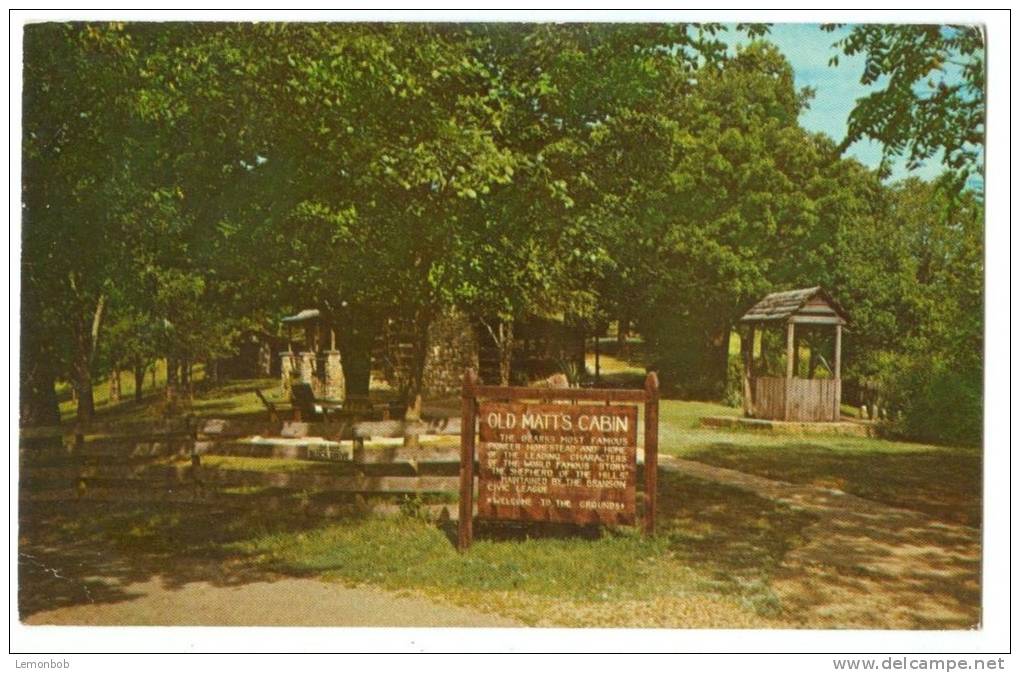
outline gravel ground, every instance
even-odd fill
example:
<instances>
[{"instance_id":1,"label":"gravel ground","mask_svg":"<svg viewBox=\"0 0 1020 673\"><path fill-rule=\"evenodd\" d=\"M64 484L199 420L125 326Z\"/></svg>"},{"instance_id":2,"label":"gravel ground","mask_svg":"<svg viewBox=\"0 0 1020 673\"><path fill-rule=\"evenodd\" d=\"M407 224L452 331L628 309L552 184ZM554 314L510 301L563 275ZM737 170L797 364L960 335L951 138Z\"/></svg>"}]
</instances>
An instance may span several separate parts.
<instances>
[{"instance_id":1,"label":"gravel ground","mask_svg":"<svg viewBox=\"0 0 1020 673\"><path fill-rule=\"evenodd\" d=\"M937 520L921 512L893 507L833 489L784 482L693 461L664 456L659 467L694 477L740 488L816 514L818 521L803 530L807 542L786 556L771 582L784 607L784 616L797 626L810 628L973 629L981 625L981 529Z\"/></svg>"},{"instance_id":2,"label":"gravel ground","mask_svg":"<svg viewBox=\"0 0 1020 673\"><path fill-rule=\"evenodd\" d=\"M349 587L312 578L273 578L232 585L196 580L182 585L157 576L145 581L132 582L117 587L118 599L87 601L51 610L36 612L22 619L25 624L80 625L241 626L362 626L385 627L509 627L522 626L519 622L458 606L436 602L417 596L404 596L369 587ZM102 578L90 578L89 583L103 582Z\"/></svg>"}]
</instances>

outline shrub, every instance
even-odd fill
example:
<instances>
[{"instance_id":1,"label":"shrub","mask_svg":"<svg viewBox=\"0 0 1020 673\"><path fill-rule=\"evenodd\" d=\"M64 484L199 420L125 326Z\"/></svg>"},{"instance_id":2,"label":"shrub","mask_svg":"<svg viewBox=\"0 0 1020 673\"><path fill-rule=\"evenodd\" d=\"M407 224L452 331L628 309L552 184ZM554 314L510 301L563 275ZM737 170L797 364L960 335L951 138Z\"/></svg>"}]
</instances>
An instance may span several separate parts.
<instances>
[{"instance_id":1,"label":"shrub","mask_svg":"<svg viewBox=\"0 0 1020 673\"><path fill-rule=\"evenodd\" d=\"M742 381L743 371L743 367L740 354L730 353L728 361L726 380L723 397L723 403L728 406L738 408L742 406L743 400L743 385Z\"/></svg>"},{"instance_id":2,"label":"shrub","mask_svg":"<svg viewBox=\"0 0 1020 673\"><path fill-rule=\"evenodd\" d=\"M979 364L968 365L958 362L948 362L917 357L901 363L901 367L887 377L890 406L900 411L890 425L890 430L907 438L938 443L965 445L980 445L983 434L983 372Z\"/></svg>"}]
</instances>

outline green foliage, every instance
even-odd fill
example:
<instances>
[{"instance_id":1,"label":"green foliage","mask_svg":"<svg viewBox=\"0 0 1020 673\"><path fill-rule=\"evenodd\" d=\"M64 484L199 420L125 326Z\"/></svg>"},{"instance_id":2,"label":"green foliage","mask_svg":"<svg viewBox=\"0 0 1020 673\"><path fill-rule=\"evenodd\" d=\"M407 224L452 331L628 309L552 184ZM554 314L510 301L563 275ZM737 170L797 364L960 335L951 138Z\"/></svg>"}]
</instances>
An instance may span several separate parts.
<instances>
[{"instance_id":1,"label":"green foliage","mask_svg":"<svg viewBox=\"0 0 1020 673\"><path fill-rule=\"evenodd\" d=\"M431 514L424 499L421 494L416 493L402 496L399 505L399 509L402 516L406 518L423 522L430 523L432 519Z\"/></svg>"},{"instance_id":2,"label":"green foliage","mask_svg":"<svg viewBox=\"0 0 1020 673\"><path fill-rule=\"evenodd\" d=\"M86 392L99 369L161 357L200 362L226 353L239 329L273 327L281 315L312 306L337 320L348 380L366 379L373 336L392 318L406 319L420 343L433 317L452 305L487 324L504 356L514 347L513 321L534 314L589 325L621 318L638 329L667 390L691 396L732 398L735 381L727 353L730 329L739 315L765 292L822 284L846 305L856 324L846 340L846 376L883 380L897 400L936 376L913 375L927 354L979 381L982 297L981 201L952 183L886 185L824 137L808 134L797 122L812 92L795 88L792 67L775 47L760 39L730 55L715 24L149 24L37 24L26 28L23 259L24 390L44 401L48 378L72 378ZM891 153L906 152L914 163L943 150L952 170L972 170L983 142L983 48L980 32L968 28L863 26L838 45L847 53L868 53L867 81L890 75L888 88L860 103L847 140L876 136ZM980 388L934 385L970 411ZM766 26L737 26L755 39L767 35ZM943 73L924 96L919 81Z\"/></svg>"},{"instance_id":3,"label":"green foliage","mask_svg":"<svg viewBox=\"0 0 1020 673\"><path fill-rule=\"evenodd\" d=\"M743 364L739 354L730 354L728 358L726 381L724 392L722 399L723 403L732 408L741 408L743 403L743 385L742 381L743 371Z\"/></svg>"},{"instance_id":4,"label":"green foliage","mask_svg":"<svg viewBox=\"0 0 1020 673\"><path fill-rule=\"evenodd\" d=\"M902 417L891 421L892 430L899 435L923 441L969 446L981 445L983 434L982 394L983 384L981 368L962 367L956 362L920 355L900 362L900 369L892 374L888 388L894 408L902 410Z\"/></svg>"},{"instance_id":5,"label":"green foliage","mask_svg":"<svg viewBox=\"0 0 1020 673\"><path fill-rule=\"evenodd\" d=\"M840 146L840 152L864 137L882 142L885 162L895 156L906 156L908 168L916 168L925 160L936 156L955 173L960 187L970 175L983 175L983 152L985 125L985 33L980 25L905 25L862 24L853 26L849 35L832 45L847 56L865 55L865 66L860 80L862 84L879 84L882 88L859 100L850 115L847 134ZM822 29L834 31L839 25L829 24ZM838 55L830 58L830 64L838 63Z\"/></svg>"},{"instance_id":6,"label":"green foliage","mask_svg":"<svg viewBox=\"0 0 1020 673\"><path fill-rule=\"evenodd\" d=\"M983 204L970 193L957 193L951 184L928 184L912 178L886 191L879 217L860 221L861 226L842 232L837 266L832 283L837 296L850 308L854 323L846 346L847 377L879 382L891 407L905 415L899 430L926 440L973 444L980 443L983 366L983 255Z\"/></svg>"}]
</instances>

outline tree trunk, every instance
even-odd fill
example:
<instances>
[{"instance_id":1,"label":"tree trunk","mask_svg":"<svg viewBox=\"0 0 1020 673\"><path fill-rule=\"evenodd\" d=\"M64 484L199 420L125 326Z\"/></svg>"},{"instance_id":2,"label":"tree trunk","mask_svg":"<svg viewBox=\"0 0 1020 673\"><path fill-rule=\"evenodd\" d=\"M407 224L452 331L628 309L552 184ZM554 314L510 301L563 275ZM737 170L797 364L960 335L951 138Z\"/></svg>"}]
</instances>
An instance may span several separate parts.
<instances>
[{"instance_id":1,"label":"tree trunk","mask_svg":"<svg viewBox=\"0 0 1020 673\"><path fill-rule=\"evenodd\" d=\"M406 406L405 420L420 420L421 416L424 375L428 353L428 342L429 328L433 319L433 312L428 309L423 309L416 312L414 324L414 339L412 351L412 359L409 385L405 402ZM419 448L419 440L418 435L404 437L404 447Z\"/></svg>"},{"instance_id":2,"label":"tree trunk","mask_svg":"<svg viewBox=\"0 0 1020 673\"><path fill-rule=\"evenodd\" d=\"M79 424L87 424L93 419L95 408L92 386L90 361L87 354L83 354L79 345L75 350L73 369L73 384L75 388L77 399L77 408L76 417Z\"/></svg>"},{"instance_id":3,"label":"tree trunk","mask_svg":"<svg viewBox=\"0 0 1020 673\"><path fill-rule=\"evenodd\" d=\"M84 318L74 321L74 333L72 337L72 384L75 390L77 402L76 416L79 424L87 424L93 419L95 409L92 386L91 371L91 361L92 347Z\"/></svg>"},{"instance_id":4,"label":"tree trunk","mask_svg":"<svg viewBox=\"0 0 1020 673\"><path fill-rule=\"evenodd\" d=\"M368 396L370 389L372 362L372 348L374 344L377 325L371 317L360 313L351 315L350 327L344 330L338 334L338 343L342 358L342 364L348 395Z\"/></svg>"},{"instance_id":5,"label":"tree trunk","mask_svg":"<svg viewBox=\"0 0 1020 673\"><path fill-rule=\"evenodd\" d=\"M183 358L180 363L180 385L181 393L190 401L193 397L194 389L192 379L192 366L190 358Z\"/></svg>"},{"instance_id":6,"label":"tree trunk","mask_svg":"<svg viewBox=\"0 0 1020 673\"><path fill-rule=\"evenodd\" d=\"M19 424L24 427L57 425L60 421L59 402L55 391L56 373L53 354L50 349L53 332L45 320L43 308L48 300L34 281L32 274L25 272L23 266L20 313L21 317L20 347Z\"/></svg>"},{"instance_id":7,"label":"tree trunk","mask_svg":"<svg viewBox=\"0 0 1020 673\"><path fill-rule=\"evenodd\" d=\"M495 330L488 320L482 319L481 323L487 331L497 352L498 368L500 383L499 385L506 386L510 385L514 339L513 322L500 319ZM583 359L585 341L581 341L580 355Z\"/></svg>"},{"instance_id":8,"label":"tree trunk","mask_svg":"<svg viewBox=\"0 0 1020 673\"><path fill-rule=\"evenodd\" d=\"M25 337L23 333L21 360L20 393L19 405L20 425L24 427L58 425L60 421L59 406L55 390L55 375L48 356L38 344L28 344L32 337Z\"/></svg>"},{"instance_id":9,"label":"tree trunk","mask_svg":"<svg viewBox=\"0 0 1020 673\"><path fill-rule=\"evenodd\" d=\"M116 403L121 401L120 370L115 369L110 372L108 403Z\"/></svg>"},{"instance_id":10,"label":"tree trunk","mask_svg":"<svg viewBox=\"0 0 1020 673\"><path fill-rule=\"evenodd\" d=\"M500 321L498 332L497 346L499 353L499 363L500 385L509 387L511 379L511 370L514 340L513 333L513 321Z\"/></svg>"},{"instance_id":11,"label":"tree trunk","mask_svg":"<svg viewBox=\"0 0 1020 673\"><path fill-rule=\"evenodd\" d=\"M167 356L166 361L166 366L167 376L165 392L165 398L168 403L172 404L178 396L179 390L179 358Z\"/></svg>"},{"instance_id":12,"label":"tree trunk","mask_svg":"<svg viewBox=\"0 0 1020 673\"><path fill-rule=\"evenodd\" d=\"M617 357L624 361L630 357L628 338L630 329L630 319L627 317L623 317L618 320L617 341Z\"/></svg>"},{"instance_id":13,"label":"tree trunk","mask_svg":"<svg viewBox=\"0 0 1020 673\"><path fill-rule=\"evenodd\" d=\"M413 404L416 397L421 395L423 391L424 375L428 353L428 333L433 317L431 311L421 310L415 314L412 348L412 358L407 393L405 402Z\"/></svg>"},{"instance_id":14,"label":"tree trunk","mask_svg":"<svg viewBox=\"0 0 1020 673\"><path fill-rule=\"evenodd\" d=\"M134 381L135 385L134 392L134 402L141 402L143 399L143 393L144 379L146 371L146 367L144 366L135 366L133 369Z\"/></svg>"},{"instance_id":15,"label":"tree trunk","mask_svg":"<svg viewBox=\"0 0 1020 673\"><path fill-rule=\"evenodd\" d=\"M718 330L711 336L709 346L706 353L708 360L705 373L707 377L704 382L704 389L703 394L721 397L725 392L728 380L728 369L730 330L728 326Z\"/></svg>"},{"instance_id":16,"label":"tree trunk","mask_svg":"<svg viewBox=\"0 0 1020 673\"><path fill-rule=\"evenodd\" d=\"M59 404L55 390L56 370L48 340L53 333L45 327L42 308L44 301L28 273L23 275L21 307L20 370L19 393L19 422L22 427L57 425L60 421Z\"/></svg>"},{"instance_id":17,"label":"tree trunk","mask_svg":"<svg viewBox=\"0 0 1020 673\"><path fill-rule=\"evenodd\" d=\"M105 304L105 295L100 295L92 312L91 324L84 310L77 311L72 321L72 383L77 393L77 420L79 424L87 424L93 419L95 410L92 386L92 364L99 336ZM74 277L71 276L72 289L76 289Z\"/></svg>"}]
</instances>

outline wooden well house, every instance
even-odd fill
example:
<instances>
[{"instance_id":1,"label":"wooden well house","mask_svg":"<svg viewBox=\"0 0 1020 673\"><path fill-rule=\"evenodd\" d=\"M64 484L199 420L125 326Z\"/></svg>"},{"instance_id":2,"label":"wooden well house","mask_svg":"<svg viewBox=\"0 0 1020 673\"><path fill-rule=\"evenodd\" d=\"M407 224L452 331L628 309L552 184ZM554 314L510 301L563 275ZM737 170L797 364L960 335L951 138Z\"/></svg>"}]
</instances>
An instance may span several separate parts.
<instances>
[{"instance_id":1,"label":"wooden well house","mask_svg":"<svg viewBox=\"0 0 1020 673\"><path fill-rule=\"evenodd\" d=\"M814 287L769 294L748 310L740 320L742 326L743 384L744 411L747 416L763 419L809 422L835 422L840 420L841 386L841 352L843 327L848 323L848 316L841 306L821 287ZM768 357L765 334L770 330L785 330L785 375L769 370L769 363L779 361L778 357ZM810 350L806 363L801 356L804 337L809 338ZM818 346L823 344L831 347L831 362ZM755 355L756 333L759 353Z\"/></svg>"}]
</instances>

